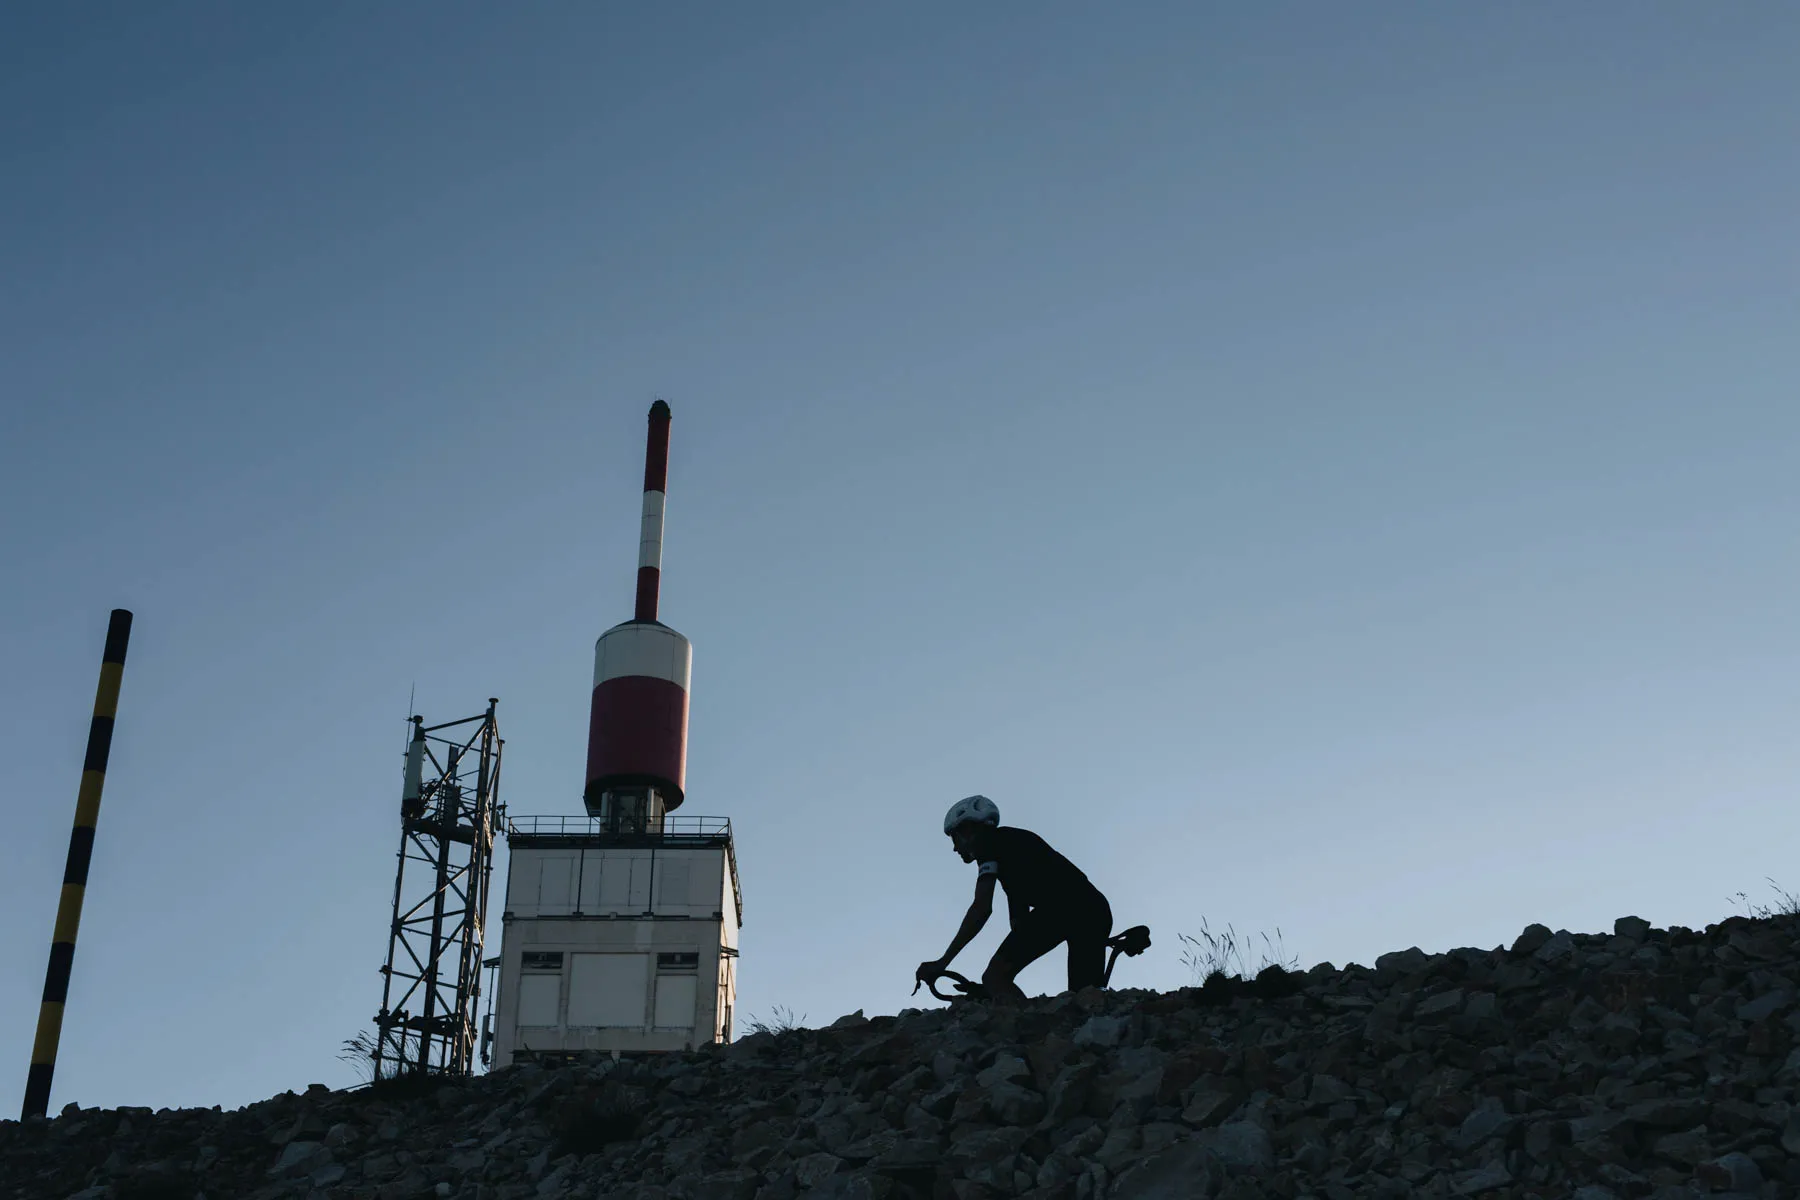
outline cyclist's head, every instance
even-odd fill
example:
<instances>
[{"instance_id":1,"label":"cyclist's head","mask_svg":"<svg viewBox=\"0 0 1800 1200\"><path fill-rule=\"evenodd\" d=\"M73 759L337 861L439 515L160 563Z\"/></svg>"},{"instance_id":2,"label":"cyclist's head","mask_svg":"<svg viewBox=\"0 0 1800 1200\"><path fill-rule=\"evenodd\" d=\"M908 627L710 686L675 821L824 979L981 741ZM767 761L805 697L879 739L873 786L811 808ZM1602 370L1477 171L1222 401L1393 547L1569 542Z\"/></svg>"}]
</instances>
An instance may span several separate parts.
<instances>
[{"instance_id":1,"label":"cyclist's head","mask_svg":"<svg viewBox=\"0 0 1800 1200\"><path fill-rule=\"evenodd\" d=\"M951 807L944 819L944 832L951 837L955 850L967 861L972 861L977 848L986 840L986 834L999 825L1000 815L995 803L983 795L973 795L959 801Z\"/></svg>"}]
</instances>

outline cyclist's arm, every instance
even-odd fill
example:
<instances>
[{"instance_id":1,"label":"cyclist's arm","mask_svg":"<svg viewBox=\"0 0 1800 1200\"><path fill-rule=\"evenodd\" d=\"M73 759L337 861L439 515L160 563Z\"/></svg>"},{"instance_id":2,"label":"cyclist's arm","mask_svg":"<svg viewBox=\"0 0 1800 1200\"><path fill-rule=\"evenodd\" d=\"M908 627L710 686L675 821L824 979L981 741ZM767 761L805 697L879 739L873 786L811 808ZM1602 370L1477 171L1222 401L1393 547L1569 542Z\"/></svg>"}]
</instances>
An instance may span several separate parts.
<instances>
[{"instance_id":1,"label":"cyclist's arm","mask_svg":"<svg viewBox=\"0 0 1800 1200\"><path fill-rule=\"evenodd\" d=\"M991 914L996 880L994 874L983 874L978 877L975 896L955 937L940 962L940 966L947 966L963 948L979 934Z\"/></svg>"}]
</instances>

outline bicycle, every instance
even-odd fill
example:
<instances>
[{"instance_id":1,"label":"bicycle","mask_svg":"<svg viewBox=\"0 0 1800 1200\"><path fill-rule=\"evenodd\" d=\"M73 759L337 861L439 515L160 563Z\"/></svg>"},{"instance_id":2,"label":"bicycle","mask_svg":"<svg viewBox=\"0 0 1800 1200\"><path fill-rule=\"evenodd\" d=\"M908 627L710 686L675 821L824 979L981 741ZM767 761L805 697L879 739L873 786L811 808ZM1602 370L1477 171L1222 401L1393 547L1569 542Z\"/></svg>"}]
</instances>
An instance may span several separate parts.
<instances>
[{"instance_id":1,"label":"bicycle","mask_svg":"<svg viewBox=\"0 0 1800 1200\"><path fill-rule=\"evenodd\" d=\"M956 971L946 969L930 981L915 981L914 995L922 983L938 999L953 1003L987 1000L991 998L988 988L978 981L970 980ZM1148 926L1140 925L1129 928L1107 940L1105 946L1110 951L1101 986L1109 986L1112 973L1120 954L1136 958L1152 945ZM937 989L937 981L944 978L952 980L957 994L947 995Z\"/></svg>"}]
</instances>

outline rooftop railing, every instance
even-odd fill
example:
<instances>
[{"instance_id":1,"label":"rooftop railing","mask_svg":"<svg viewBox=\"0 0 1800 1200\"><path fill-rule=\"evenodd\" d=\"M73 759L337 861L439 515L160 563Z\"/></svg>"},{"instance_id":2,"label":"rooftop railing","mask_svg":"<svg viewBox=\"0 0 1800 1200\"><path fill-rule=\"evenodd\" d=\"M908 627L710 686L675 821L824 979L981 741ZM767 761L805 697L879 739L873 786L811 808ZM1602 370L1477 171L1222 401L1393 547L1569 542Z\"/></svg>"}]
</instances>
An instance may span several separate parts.
<instances>
[{"instance_id":1,"label":"rooftop railing","mask_svg":"<svg viewBox=\"0 0 1800 1200\"><path fill-rule=\"evenodd\" d=\"M507 821L508 836L545 836L642 838L668 840L730 840L732 831L729 818L702 816L667 815L638 829L589 816L516 816Z\"/></svg>"}]
</instances>

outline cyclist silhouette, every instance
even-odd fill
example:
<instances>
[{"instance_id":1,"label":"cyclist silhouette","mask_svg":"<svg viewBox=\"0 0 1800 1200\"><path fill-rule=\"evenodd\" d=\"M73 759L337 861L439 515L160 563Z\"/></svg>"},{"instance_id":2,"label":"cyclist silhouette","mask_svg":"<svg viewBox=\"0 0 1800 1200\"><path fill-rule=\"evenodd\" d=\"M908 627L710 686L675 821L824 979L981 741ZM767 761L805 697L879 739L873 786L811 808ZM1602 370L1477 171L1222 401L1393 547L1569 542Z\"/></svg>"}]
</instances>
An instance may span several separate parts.
<instances>
[{"instance_id":1,"label":"cyclist silhouette","mask_svg":"<svg viewBox=\"0 0 1800 1200\"><path fill-rule=\"evenodd\" d=\"M927 986L945 974L953 958L981 932L991 914L996 881L1006 891L1011 929L980 978L990 996L1019 1002L1026 998L1014 981L1023 968L1066 941L1068 948L1068 986L1071 991L1091 986L1105 986L1109 973L1106 955L1113 917L1107 898L1070 861L1029 830L1001 826L998 807L986 797L975 794L950 807L943 827L963 861L979 863L975 897L944 957L919 964L915 978Z\"/></svg>"}]
</instances>

